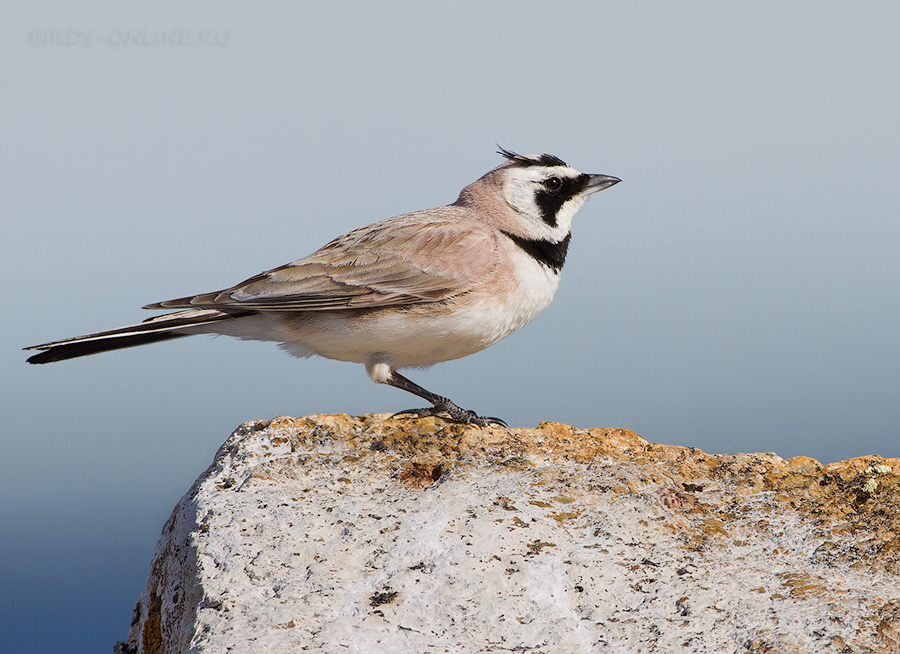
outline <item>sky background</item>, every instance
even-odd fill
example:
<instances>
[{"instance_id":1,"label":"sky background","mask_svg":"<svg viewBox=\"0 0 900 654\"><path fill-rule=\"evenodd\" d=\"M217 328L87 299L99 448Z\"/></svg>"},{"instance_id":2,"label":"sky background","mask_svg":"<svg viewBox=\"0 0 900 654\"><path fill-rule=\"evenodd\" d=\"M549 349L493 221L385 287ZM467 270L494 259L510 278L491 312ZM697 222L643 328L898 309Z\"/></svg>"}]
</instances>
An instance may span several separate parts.
<instances>
[{"instance_id":1,"label":"sky background","mask_svg":"<svg viewBox=\"0 0 900 654\"><path fill-rule=\"evenodd\" d=\"M900 4L892 2L506 2L252 3L199 0L188 2L5 2L0 23L0 200L3 319L0 496L0 652L107 652L125 636L161 529L172 509L233 429L245 421L285 414L391 412L416 404L402 391L372 384L359 364L289 358L273 345L198 337L46 366L26 366L22 347L138 321L145 303L222 288L309 253L341 233L385 217L454 201L460 189L499 163L496 144L519 152L556 154L581 171L619 176L624 183L594 196L578 216L559 293L550 308L525 329L480 354L409 374L417 382L483 414L500 416L517 428L552 419L584 427L628 427L652 441L698 447L711 452L768 451L829 462L863 454L897 456L900 419L900 75ZM151 43L163 30L182 43Z\"/></svg>"}]
</instances>

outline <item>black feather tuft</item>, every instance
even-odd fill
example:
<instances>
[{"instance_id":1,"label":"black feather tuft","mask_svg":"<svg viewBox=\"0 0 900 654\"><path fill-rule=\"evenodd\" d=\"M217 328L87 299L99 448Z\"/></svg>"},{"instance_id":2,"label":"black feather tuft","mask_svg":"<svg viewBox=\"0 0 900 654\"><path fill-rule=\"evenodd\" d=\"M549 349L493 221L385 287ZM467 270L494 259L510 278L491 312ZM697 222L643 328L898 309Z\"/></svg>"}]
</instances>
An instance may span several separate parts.
<instances>
[{"instance_id":1,"label":"black feather tuft","mask_svg":"<svg viewBox=\"0 0 900 654\"><path fill-rule=\"evenodd\" d=\"M498 153L507 159L514 165L523 167L536 166L567 166L567 164L559 158L545 153L539 156L535 155L522 155L505 149L498 145Z\"/></svg>"}]
</instances>

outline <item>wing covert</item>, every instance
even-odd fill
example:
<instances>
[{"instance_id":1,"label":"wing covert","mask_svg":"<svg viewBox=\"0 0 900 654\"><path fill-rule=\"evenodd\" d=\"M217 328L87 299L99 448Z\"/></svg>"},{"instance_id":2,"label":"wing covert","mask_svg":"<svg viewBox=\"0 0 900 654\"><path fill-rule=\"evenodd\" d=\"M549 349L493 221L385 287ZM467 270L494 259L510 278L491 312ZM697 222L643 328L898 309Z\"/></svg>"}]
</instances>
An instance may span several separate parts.
<instances>
[{"instance_id":1,"label":"wing covert","mask_svg":"<svg viewBox=\"0 0 900 654\"><path fill-rule=\"evenodd\" d=\"M435 302L468 291L475 282L492 273L496 265L496 243L493 231L479 223L445 219L438 216L410 214L358 229L335 240L306 257L262 273L228 289L154 304L146 308L176 308L180 307L229 308L276 311L297 311L351 308L370 308Z\"/></svg>"}]
</instances>

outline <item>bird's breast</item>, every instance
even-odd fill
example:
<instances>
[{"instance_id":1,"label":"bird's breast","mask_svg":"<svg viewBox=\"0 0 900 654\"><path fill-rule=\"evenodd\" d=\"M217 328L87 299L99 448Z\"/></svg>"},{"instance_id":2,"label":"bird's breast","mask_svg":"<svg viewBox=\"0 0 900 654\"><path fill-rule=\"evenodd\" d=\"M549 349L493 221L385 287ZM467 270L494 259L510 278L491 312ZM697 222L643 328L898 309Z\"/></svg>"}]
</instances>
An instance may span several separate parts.
<instances>
[{"instance_id":1,"label":"bird's breast","mask_svg":"<svg viewBox=\"0 0 900 654\"><path fill-rule=\"evenodd\" d=\"M521 321L517 328L525 324L533 319L550 304L558 288L560 279L560 273L544 264L517 248L510 257L511 264L511 274L515 281L512 285L515 289L515 293L511 293L508 301L518 315Z\"/></svg>"}]
</instances>

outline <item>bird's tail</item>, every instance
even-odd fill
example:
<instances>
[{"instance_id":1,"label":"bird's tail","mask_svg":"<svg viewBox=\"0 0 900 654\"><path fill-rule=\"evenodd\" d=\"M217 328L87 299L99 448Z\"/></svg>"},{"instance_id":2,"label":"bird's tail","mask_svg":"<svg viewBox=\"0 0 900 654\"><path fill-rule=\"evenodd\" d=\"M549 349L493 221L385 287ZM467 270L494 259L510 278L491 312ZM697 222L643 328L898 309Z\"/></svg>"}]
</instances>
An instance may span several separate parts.
<instances>
[{"instance_id":1,"label":"bird's tail","mask_svg":"<svg viewBox=\"0 0 900 654\"><path fill-rule=\"evenodd\" d=\"M183 337L196 333L202 333L202 326L252 314L252 311L226 312L210 309L191 309L150 318L140 323L120 328L28 347L26 350L40 350L40 352L27 359L28 363L43 364L124 348Z\"/></svg>"}]
</instances>

